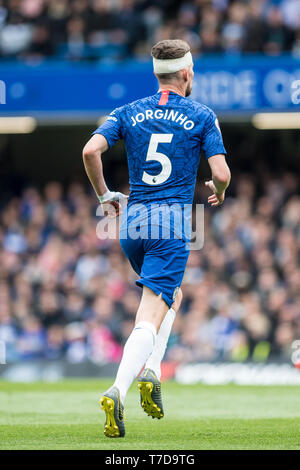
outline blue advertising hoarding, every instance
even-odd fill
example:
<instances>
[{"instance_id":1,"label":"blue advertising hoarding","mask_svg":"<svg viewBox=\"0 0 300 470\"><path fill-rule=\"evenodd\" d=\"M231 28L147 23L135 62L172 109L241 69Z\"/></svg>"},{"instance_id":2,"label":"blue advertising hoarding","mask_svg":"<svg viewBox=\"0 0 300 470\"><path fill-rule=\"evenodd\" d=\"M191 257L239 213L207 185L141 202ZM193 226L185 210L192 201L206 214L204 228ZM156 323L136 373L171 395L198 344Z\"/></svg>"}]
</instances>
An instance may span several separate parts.
<instances>
[{"instance_id":1,"label":"blue advertising hoarding","mask_svg":"<svg viewBox=\"0 0 300 470\"><path fill-rule=\"evenodd\" d=\"M0 64L0 82L1 86L0 109L1 115L29 115L39 117L56 117L68 116L75 119L84 116L94 116L104 114L121 105L156 92L157 84L153 74L151 62L144 63L130 62L117 65L103 65L79 63L45 62L40 64L4 63ZM211 106L219 115L234 114L252 114L258 111L299 111L300 91L300 59L289 57L264 57L260 56L240 57L222 57L199 58L195 62L195 79L192 98Z\"/></svg>"}]
</instances>

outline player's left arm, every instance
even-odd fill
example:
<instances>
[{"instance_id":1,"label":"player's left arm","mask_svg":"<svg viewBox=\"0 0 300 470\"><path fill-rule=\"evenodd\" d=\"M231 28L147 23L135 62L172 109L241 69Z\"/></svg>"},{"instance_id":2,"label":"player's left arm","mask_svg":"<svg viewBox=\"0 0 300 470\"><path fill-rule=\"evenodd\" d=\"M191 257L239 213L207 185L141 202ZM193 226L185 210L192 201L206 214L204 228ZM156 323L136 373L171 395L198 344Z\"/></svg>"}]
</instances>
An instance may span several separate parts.
<instances>
[{"instance_id":1,"label":"player's left arm","mask_svg":"<svg viewBox=\"0 0 300 470\"><path fill-rule=\"evenodd\" d=\"M102 197L108 190L107 186L105 182L103 174L102 155L108 148L108 144L106 139L103 135L99 134L94 134L84 147L83 152L83 160L85 169L91 183L98 197Z\"/></svg>"}]
</instances>

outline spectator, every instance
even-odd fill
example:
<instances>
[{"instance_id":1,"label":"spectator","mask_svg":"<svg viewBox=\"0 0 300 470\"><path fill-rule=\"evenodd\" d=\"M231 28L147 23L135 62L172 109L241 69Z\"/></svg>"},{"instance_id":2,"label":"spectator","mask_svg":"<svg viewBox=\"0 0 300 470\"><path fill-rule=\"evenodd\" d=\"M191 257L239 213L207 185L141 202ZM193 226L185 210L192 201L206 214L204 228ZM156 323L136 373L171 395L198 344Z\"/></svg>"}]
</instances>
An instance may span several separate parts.
<instances>
[{"instance_id":1,"label":"spectator","mask_svg":"<svg viewBox=\"0 0 300 470\"><path fill-rule=\"evenodd\" d=\"M50 39L50 33L48 27L44 24L37 24L34 28L31 43L28 49L26 54L32 58L37 58L41 59L52 56L54 52L51 40Z\"/></svg>"},{"instance_id":2,"label":"spectator","mask_svg":"<svg viewBox=\"0 0 300 470\"><path fill-rule=\"evenodd\" d=\"M46 341L46 337L45 330L43 330L42 326L38 319L33 316L28 315L24 320L21 329L17 342L17 349L21 360L27 360L42 359L44 356L44 352Z\"/></svg>"},{"instance_id":3,"label":"spectator","mask_svg":"<svg viewBox=\"0 0 300 470\"><path fill-rule=\"evenodd\" d=\"M294 35L291 29L290 29L284 24L282 12L279 8L275 6L271 6L268 12L267 16L267 20L264 38L264 43L263 50L268 54L273 55L277 55L283 52L287 51L291 49L293 43Z\"/></svg>"},{"instance_id":4,"label":"spectator","mask_svg":"<svg viewBox=\"0 0 300 470\"><path fill-rule=\"evenodd\" d=\"M262 52L263 50L264 39L265 29L265 24L263 12L263 3L259 0L254 0L249 3L248 14L245 23L245 29L243 45L243 50L246 52Z\"/></svg>"},{"instance_id":5,"label":"spectator","mask_svg":"<svg viewBox=\"0 0 300 470\"><path fill-rule=\"evenodd\" d=\"M222 29L222 38L224 51L228 53L236 53L241 51L245 35L245 25L247 14L247 8L245 4L241 2L235 2L231 4L228 10L228 18L225 22Z\"/></svg>"}]
</instances>

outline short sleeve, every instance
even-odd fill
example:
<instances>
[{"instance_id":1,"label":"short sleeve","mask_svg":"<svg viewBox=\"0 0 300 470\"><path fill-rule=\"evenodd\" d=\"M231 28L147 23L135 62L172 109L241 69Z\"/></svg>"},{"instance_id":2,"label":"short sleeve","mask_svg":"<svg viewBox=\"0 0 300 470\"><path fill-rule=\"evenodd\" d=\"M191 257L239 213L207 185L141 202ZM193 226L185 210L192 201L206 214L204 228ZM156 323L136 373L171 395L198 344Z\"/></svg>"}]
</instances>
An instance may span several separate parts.
<instances>
[{"instance_id":1,"label":"short sleeve","mask_svg":"<svg viewBox=\"0 0 300 470\"><path fill-rule=\"evenodd\" d=\"M202 148L204 152L206 159L217 154L222 154L226 155L226 151L223 142L223 140L218 120L214 112L210 110L209 114L205 122L201 139L202 144Z\"/></svg>"},{"instance_id":2,"label":"short sleeve","mask_svg":"<svg viewBox=\"0 0 300 470\"><path fill-rule=\"evenodd\" d=\"M113 111L110 114L107 118L106 121L93 132L92 135L99 134L103 135L106 139L108 143L109 147L112 147L118 140L122 138L122 133L121 112L121 108L118 108Z\"/></svg>"}]
</instances>

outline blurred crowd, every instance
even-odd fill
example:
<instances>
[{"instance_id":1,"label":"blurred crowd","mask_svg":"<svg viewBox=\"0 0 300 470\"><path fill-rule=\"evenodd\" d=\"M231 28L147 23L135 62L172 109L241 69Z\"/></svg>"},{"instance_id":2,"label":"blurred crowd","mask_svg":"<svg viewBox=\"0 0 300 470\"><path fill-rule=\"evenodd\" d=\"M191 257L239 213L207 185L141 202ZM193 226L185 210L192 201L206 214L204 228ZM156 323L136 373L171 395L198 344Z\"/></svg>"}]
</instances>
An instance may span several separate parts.
<instances>
[{"instance_id":1,"label":"blurred crowd","mask_svg":"<svg viewBox=\"0 0 300 470\"><path fill-rule=\"evenodd\" d=\"M50 182L41 191L34 187L25 188L20 197L14 197L2 204L0 214L0 339L6 343L8 361L35 359L55 359L64 358L74 363L90 360L100 364L120 361L123 346L132 328L142 289L135 286L136 275L122 253L118 240L101 239L96 236L96 226L100 219L96 215L96 197L80 183L74 182L64 189L59 182ZM278 178L265 176L264 181L256 181L253 177L240 175L233 178L234 190L220 209L205 208L205 242L203 250L191 252L183 283L184 300L175 321L166 356L168 360L178 362L205 360L263 361L269 358L282 358L290 361L292 342L300 337L300 180L296 174L285 173ZM196 201L200 203L207 200L205 185L198 184L196 192Z\"/></svg>"},{"instance_id":2,"label":"blurred crowd","mask_svg":"<svg viewBox=\"0 0 300 470\"><path fill-rule=\"evenodd\" d=\"M92 60L109 62L134 57L142 59L149 56L149 51L154 43L163 39L181 38L187 40L191 45L193 53L197 55L212 53L236 54L259 52L271 55L276 55L290 51L296 56L300 56L300 0L98 0L0 0L0 56L7 59L16 58L27 60L42 60L46 57L58 58L66 60Z\"/></svg>"}]
</instances>

